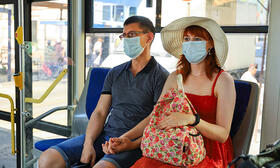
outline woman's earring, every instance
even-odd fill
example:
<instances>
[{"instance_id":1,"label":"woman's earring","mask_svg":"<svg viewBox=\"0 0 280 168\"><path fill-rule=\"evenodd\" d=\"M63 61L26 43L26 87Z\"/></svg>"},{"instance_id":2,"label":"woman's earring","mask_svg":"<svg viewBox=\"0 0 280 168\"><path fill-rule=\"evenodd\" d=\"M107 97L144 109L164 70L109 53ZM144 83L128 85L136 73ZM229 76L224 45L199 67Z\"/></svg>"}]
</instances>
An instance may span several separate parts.
<instances>
[{"instance_id":1,"label":"woman's earring","mask_svg":"<svg viewBox=\"0 0 280 168\"><path fill-rule=\"evenodd\" d=\"M211 55L211 50L214 48L209 48L207 52L208 52L208 55Z\"/></svg>"}]
</instances>

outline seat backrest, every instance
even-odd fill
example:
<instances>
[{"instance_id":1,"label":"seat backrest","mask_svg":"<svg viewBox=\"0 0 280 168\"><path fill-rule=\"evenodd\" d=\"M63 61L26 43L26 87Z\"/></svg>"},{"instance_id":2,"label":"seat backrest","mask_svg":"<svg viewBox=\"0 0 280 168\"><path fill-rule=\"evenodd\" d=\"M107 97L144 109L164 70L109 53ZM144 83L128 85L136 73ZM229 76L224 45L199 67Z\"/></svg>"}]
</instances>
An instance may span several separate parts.
<instances>
[{"instance_id":1,"label":"seat backrest","mask_svg":"<svg viewBox=\"0 0 280 168\"><path fill-rule=\"evenodd\" d=\"M90 78L87 95L86 98L86 111L88 119L89 119L97 104L100 97L104 82L107 75L110 70L109 68L95 68L91 70Z\"/></svg>"},{"instance_id":2,"label":"seat backrest","mask_svg":"<svg viewBox=\"0 0 280 168\"><path fill-rule=\"evenodd\" d=\"M241 154L248 154L250 146L252 136L254 129L256 118L258 107L259 88L257 84L252 82L237 80L235 80L236 97L236 101L233 119L231 127L230 135L232 139L234 151L234 155L235 157L240 155Z\"/></svg>"},{"instance_id":3,"label":"seat backrest","mask_svg":"<svg viewBox=\"0 0 280 168\"><path fill-rule=\"evenodd\" d=\"M74 137L79 135L84 134L87 126L88 120L90 117L97 104L100 97L104 82L108 72L109 72L110 68L90 68L88 72L87 79L84 85L84 87L73 116L72 128L71 137Z\"/></svg>"}]
</instances>

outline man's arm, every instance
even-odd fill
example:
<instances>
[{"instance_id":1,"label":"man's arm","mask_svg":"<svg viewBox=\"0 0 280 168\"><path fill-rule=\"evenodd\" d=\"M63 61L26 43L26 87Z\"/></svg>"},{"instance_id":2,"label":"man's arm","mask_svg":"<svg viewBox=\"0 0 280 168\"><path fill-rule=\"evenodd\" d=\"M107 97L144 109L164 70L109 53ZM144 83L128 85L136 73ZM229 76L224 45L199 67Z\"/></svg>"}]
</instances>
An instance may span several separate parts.
<instances>
[{"instance_id":1,"label":"man's arm","mask_svg":"<svg viewBox=\"0 0 280 168\"><path fill-rule=\"evenodd\" d=\"M105 121L109 111L112 101L112 95L111 91L113 82L113 70L109 71L106 77L103 88L102 93L100 97L96 107L92 114L88 123L84 145L93 145L94 142L101 132L103 130Z\"/></svg>"},{"instance_id":2,"label":"man's arm","mask_svg":"<svg viewBox=\"0 0 280 168\"><path fill-rule=\"evenodd\" d=\"M95 152L93 148L93 146L94 142L99 135L102 131L103 130L105 121L109 111L109 109L111 105L112 98L111 94L101 94L100 98L96 107L91 116L87 127L83 150L81 158L81 162L85 163L89 163L91 161L93 165L95 161Z\"/></svg>"},{"instance_id":3,"label":"man's arm","mask_svg":"<svg viewBox=\"0 0 280 168\"><path fill-rule=\"evenodd\" d=\"M103 130L105 121L108 114L111 103L112 96L109 94L102 94L95 109L92 114L88 123L87 129L86 132L85 144L91 144L91 146L101 132Z\"/></svg>"}]
</instances>

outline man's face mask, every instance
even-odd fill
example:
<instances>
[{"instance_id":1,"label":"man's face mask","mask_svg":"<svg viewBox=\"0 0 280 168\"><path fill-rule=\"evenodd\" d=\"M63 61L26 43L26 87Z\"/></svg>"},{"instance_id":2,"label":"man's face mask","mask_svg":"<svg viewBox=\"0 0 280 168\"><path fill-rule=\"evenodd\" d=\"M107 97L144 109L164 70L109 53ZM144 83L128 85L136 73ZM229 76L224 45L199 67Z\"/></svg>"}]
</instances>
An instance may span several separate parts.
<instances>
[{"instance_id":1,"label":"man's face mask","mask_svg":"<svg viewBox=\"0 0 280 168\"><path fill-rule=\"evenodd\" d=\"M129 57L133 59L137 57L143 52L145 47L143 48L140 43L140 36L136 36L138 37L129 38L125 38L123 39L124 49L125 54L129 56Z\"/></svg>"},{"instance_id":2,"label":"man's face mask","mask_svg":"<svg viewBox=\"0 0 280 168\"><path fill-rule=\"evenodd\" d=\"M188 61L190 63L197 64L204 60L207 55L206 46L206 41L190 41L186 42L183 42L182 47L182 51L184 55Z\"/></svg>"}]
</instances>

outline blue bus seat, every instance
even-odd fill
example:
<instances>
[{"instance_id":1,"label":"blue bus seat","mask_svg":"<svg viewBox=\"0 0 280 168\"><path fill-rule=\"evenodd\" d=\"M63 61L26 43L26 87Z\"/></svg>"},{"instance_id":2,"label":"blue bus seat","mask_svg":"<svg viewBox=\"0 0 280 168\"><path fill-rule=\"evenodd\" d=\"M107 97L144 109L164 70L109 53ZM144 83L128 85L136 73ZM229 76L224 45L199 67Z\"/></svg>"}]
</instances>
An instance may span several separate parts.
<instances>
[{"instance_id":1,"label":"blue bus seat","mask_svg":"<svg viewBox=\"0 0 280 168\"><path fill-rule=\"evenodd\" d=\"M71 136L69 137L73 137L78 136L85 133L88 121L90 117L98 102L103 86L105 78L110 69L108 68L90 68L88 72L87 80L86 81L81 95L77 104L77 106L74 112L71 131ZM68 139L69 138L59 138L57 139L52 139L42 140L35 143L35 149L36 149L42 152L46 150L50 147L57 144L62 142Z\"/></svg>"},{"instance_id":2,"label":"blue bus seat","mask_svg":"<svg viewBox=\"0 0 280 168\"><path fill-rule=\"evenodd\" d=\"M233 119L231 127L230 135L232 139L233 146L234 152L234 157L238 156L241 154L248 154L252 137L254 129L256 118L258 107L259 88L257 84L252 82L245 81L239 80L235 80L234 83L235 83L236 95L236 102L234 112Z\"/></svg>"}]
</instances>

